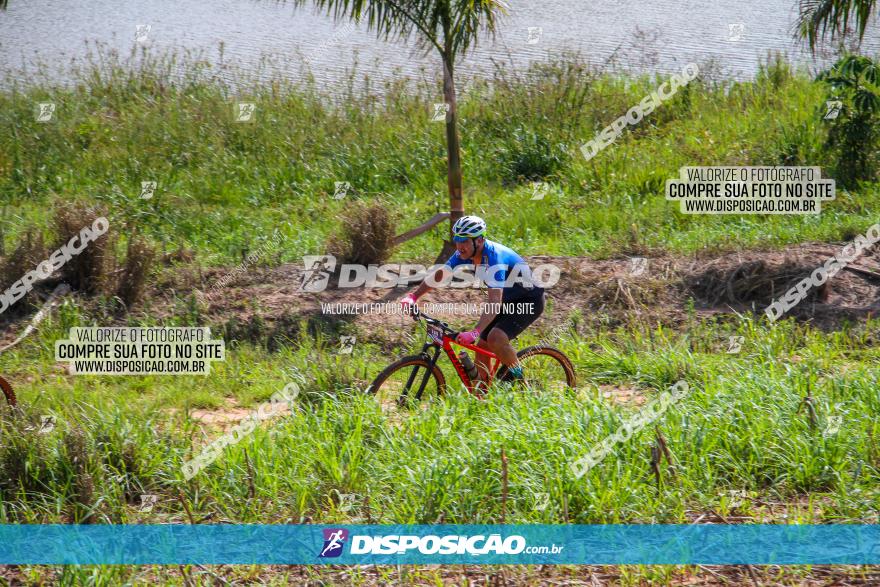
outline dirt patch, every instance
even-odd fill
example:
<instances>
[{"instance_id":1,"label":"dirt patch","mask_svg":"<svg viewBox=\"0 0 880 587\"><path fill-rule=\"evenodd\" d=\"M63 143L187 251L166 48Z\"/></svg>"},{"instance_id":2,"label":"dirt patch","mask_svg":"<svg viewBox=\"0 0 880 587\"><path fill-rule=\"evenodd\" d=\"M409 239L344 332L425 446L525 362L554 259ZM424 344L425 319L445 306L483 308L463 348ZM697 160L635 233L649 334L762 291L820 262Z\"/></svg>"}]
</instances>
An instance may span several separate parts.
<instances>
[{"instance_id":1,"label":"dirt patch","mask_svg":"<svg viewBox=\"0 0 880 587\"><path fill-rule=\"evenodd\" d=\"M579 257L533 256L528 259L531 264L552 263L562 271L560 281L547 292L549 310L536 325L546 330L575 318L591 326L615 327L635 322L684 327L691 303L698 316L752 312L761 316L767 305L842 249L843 244L808 243L774 251L746 251L713 256L668 256L598 260ZM188 312L196 313L203 324L224 328L224 338L263 340L272 349L304 335L322 333L332 340L342 332L357 333L358 339L378 343L389 349L405 341L413 330L411 318L398 314L388 315L388 310L409 288L337 289L331 285L319 294L300 291L306 273L300 264L283 264L274 268L249 268L244 273L233 268L216 268L196 272L189 266L175 266L151 287L150 317L163 319L181 311L174 306L182 291L198 291ZM805 299L785 316L829 330L839 328L843 322L860 322L880 312L880 259L875 251L867 250L846 270L841 271L823 286L810 291ZM475 314L463 314L460 304L476 304L485 301L485 292L478 289L444 289L426 295L423 302L459 304L457 312L436 313L454 327L470 327L479 317ZM0 340L14 339L17 324L6 325ZM234 272L234 280L223 279Z\"/></svg>"},{"instance_id":2,"label":"dirt patch","mask_svg":"<svg viewBox=\"0 0 880 587\"><path fill-rule=\"evenodd\" d=\"M239 407L236 407L235 401L227 398L225 407L216 409L195 409L190 412L191 419L205 426L213 426L223 428L230 427L245 419L253 410Z\"/></svg>"},{"instance_id":3,"label":"dirt patch","mask_svg":"<svg viewBox=\"0 0 880 587\"><path fill-rule=\"evenodd\" d=\"M880 514L869 505L865 504L864 516L858 519L850 519L844 520L826 515L834 509L833 499L826 495L802 495L783 501L775 500L769 497L752 495L744 491L731 490L722 492L718 496L719 508L714 510L687 511L685 515L689 524L791 524L795 523L812 524L844 523L877 524L880 519ZM722 498L725 505L724 512L721 508Z\"/></svg>"},{"instance_id":4,"label":"dirt patch","mask_svg":"<svg viewBox=\"0 0 880 587\"><path fill-rule=\"evenodd\" d=\"M547 328L567 320L577 311L587 320L598 320L611 327L635 321L680 326L686 321L689 302L702 315L753 312L760 315L769 304L839 251L843 244L811 243L789 247L780 251L755 251L731 253L708 258L671 256L598 260L579 257L534 256L528 259L531 264L552 263L561 269L561 280L546 292L551 310L538 325ZM398 339L402 328L408 331L409 319L399 315L389 316L384 313L326 314L327 308L337 311L351 304L367 305L394 302L402 296L406 288L372 289L331 289L318 293L302 293L298 288L303 279L302 267L287 265L251 277L257 282L239 284L211 306L208 313L224 315L247 299L259 299L271 316L273 307L309 316L323 315L325 319L344 319L368 338L379 340ZM880 261L874 252L868 250L851 265L876 276L843 270L823 286L810 291L808 297L786 315L827 329L838 328L843 321L862 321L880 310ZM478 304L486 298L480 290L447 289L430 293L423 301ZM438 316L460 326L470 325L478 317L440 312Z\"/></svg>"},{"instance_id":5,"label":"dirt patch","mask_svg":"<svg viewBox=\"0 0 880 587\"><path fill-rule=\"evenodd\" d=\"M247 418L258 415L259 404L247 408L238 406L234 399L226 398L224 407L213 409L195 409L190 412L190 418L201 426L203 432L214 434L226 432ZM267 422L291 413L287 404L273 404L271 408L267 413L271 413L271 417L267 418Z\"/></svg>"},{"instance_id":6,"label":"dirt patch","mask_svg":"<svg viewBox=\"0 0 880 587\"><path fill-rule=\"evenodd\" d=\"M611 402L621 404L632 406L640 406L647 402L647 398L643 391L635 388L616 385L599 385L599 389L602 397Z\"/></svg>"},{"instance_id":7,"label":"dirt patch","mask_svg":"<svg viewBox=\"0 0 880 587\"><path fill-rule=\"evenodd\" d=\"M554 263L561 271L560 281L547 292L549 310L538 323L539 329L550 329L577 316L589 326L613 327L638 322L683 328L691 305L700 316L749 312L761 315L767 305L842 249L843 244L808 243L774 251L750 251L711 256L668 256L598 260L581 257L537 256L527 258L531 265ZM332 283L324 292L314 293L299 291L306 275L300 264L286 264L270 269L258 269L246 272L224 288L211 287L232 269L217 268L204 272L202 314L208 324L225 324L232 318L247 322L256 312L269 328L293 319L305 322L312 333L320 331L334 335L344 331L358 333L358 339L378 343L389 349L405 341L413 331L411 319L400 314L388 315L386 303L393 304L410 288L334 289ZM851 266L877 274L877 278L844 270L815 291L786 315L825 329L836 329L845 321L863 321L880 310L880 260L875 252L867 249ZM462 304L478 304L486 300L484 290L453 288L433 291L420 301L458 305L458 312L436 312L454 327L469 327L479 316L460 312ZM159 299L169 294L159 288L152 294Z\"/></svg>"}]
</instances>

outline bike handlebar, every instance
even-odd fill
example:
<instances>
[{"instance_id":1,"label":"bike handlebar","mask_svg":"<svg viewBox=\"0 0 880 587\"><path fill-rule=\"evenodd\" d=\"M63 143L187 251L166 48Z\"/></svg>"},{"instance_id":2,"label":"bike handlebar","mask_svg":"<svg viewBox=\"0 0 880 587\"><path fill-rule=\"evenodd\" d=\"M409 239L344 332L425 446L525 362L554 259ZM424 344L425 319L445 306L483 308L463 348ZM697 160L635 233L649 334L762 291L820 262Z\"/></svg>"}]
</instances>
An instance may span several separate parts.
<instances>
[{"instance_id":1,"label":"bike handlebar","mask_svg":"<svg viewBox=\"0 0 880 587\"><path fill-rule=\"evenodd\" d=\"M423 320L428 323L441 327L445 331L452 335L453 337L457 336L458 332L450 327L447 323L441 321L433 317L418 309L419 308L413 304L410 308L410 312L414 320Z\"/></svg>"}]
</instances>

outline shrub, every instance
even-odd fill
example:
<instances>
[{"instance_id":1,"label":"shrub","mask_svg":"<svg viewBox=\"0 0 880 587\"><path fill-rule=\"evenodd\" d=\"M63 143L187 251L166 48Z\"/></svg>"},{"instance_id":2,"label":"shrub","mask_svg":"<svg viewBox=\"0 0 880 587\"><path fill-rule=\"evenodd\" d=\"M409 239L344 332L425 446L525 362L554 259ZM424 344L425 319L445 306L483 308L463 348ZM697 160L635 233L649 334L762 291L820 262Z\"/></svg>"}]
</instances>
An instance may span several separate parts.
<instances>
[{"instance_id":1,"label":"shrub","mask_svg":"<svg viewBox=\"0 0 880 587\"><path fill-rule=\"evenodd\" d=\"M48 253L41 234L29 230L18 246L0 265L0 294L6 291L12 284L21 279L28 273L35 270L40 263L47 259ZM30 292L8 308L4 313L8 317L22 314L32 308L34 295Z\"/></svg>"},{"instance_id":2,"label":"shrub","mask_svg":"<svg viewBox=\"0 0 880 587\"><path fill-rule=\"evenodd\" d=\"M110 279L115 266L114 249L115 240L111 230L92 241L77 255L71 257L61 270L62 279L73 289L91 295L109 293L111 288ZM106 211L100 208L79 203L64 203L56 209L54 221L56 235L58 239L55 249L64 246L85 227L90 227L96 219L106 215Z\"/></svg>"},{"instance_id":3,"label":"shrub","mask_svg":"<svg viewBox=\"0 0 880 587\"><path fill-rule=\"evenodd\" d=\"M880 89L880 64L866 57L854 55L846 55L835 63L830 69L820 75L818 79L830 85L829 100L839 100L842 104L841 111L832 122L825 147L836 156L835 177L845 187L856 187L859 181L872 181L878 176L880 141Z\"/></svg>"},{"instance_id":4,"label":"shrub","mask_svg":"<svg viewBox=\"0 0 880 587\"><path fill-rule=\"evenodd\" d=\"M144 293L146 280L151 266L155 257L155 250L144 241L133 237L128 243L126 261L122 269L116 288L116 296L125 304L126 308L130 308L141 300Z\"/></svg>"},{"instance_id":5,"label":"shrub","mask_svg":"<svg viewBox=\"0 0 880 587\"><path fill-rule=\"evenodd\" d=\"M368 265L381 264L385 262L394 246L395 228L394 223L384 204L380 203L367 204L357 203L342 215L342 230L340 235L333 235L328 242L328 251L336 257L339 263L346 263Z\"/></svg>"}]
</instances>

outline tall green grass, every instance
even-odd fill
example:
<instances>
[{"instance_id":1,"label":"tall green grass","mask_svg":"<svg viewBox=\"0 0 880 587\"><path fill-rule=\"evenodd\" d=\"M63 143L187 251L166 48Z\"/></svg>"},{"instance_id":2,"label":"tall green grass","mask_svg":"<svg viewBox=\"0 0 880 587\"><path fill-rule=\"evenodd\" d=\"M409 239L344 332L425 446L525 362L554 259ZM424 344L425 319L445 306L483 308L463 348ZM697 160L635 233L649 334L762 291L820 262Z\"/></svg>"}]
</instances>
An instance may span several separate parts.
<instances>
[{"instance_id":1,"label":"tall green grass","mask_svg":"<svg viewBox=\"0 0 880 587\"><path fill-rule=\"evenodd\" d=\"M498 522L504 508L507 522L556 523L688 522L688 512L719 511L727 489L747 490L756 498L739 508L743 515L758 515L760 500L796 504L804 495L823 504L814 521L874 521L880 500L878 435L877 352L871 344L880 327L876 322L830 334L785 322L771 327L746 319L722 326L709 324L682 333L661 328L570 334L555 343L573 358L582 384L575 394L533 395L501 387L480 402L452 384L449 395L401 419L384 413L374 398L362 395L363 383L390 359L379 347L363 343L344 358L332 347L305 338L276 354L243 344L208 377L69 377L52 368L50 345L59 325L53 322L41 336L2 356L0 368L17 386L25 412L3 416L0 461L5 477L0 522L66 522L89 514L102 521L118 523L169 517L183 522L186 515L176 491L183 491L195 514L240 522L332 522L479 523ZM308 380L293 412L259 428L188 483L183 480L180 465L220 430L202 427L191 416L196 407L255 406L290 381L290 367L298 367ZM692 391L657 421L675 457L676 477L665 475L658 488L648 459L655 432L646 428L578 480L569 465L635 413L637 405L612 401L602 394L605 384L629 388L649 400L683 377ZM75 483L84 472L71 466L69 435L81 435L94 499L80 508ZM155 516L139 515L132 501L140 491L164 496ZM57 415L57 429L45 435L35 429L42 414ZM740 354L725 354L727 333L746 337ZM510 484L505 498L500 469L502 447L508 456ZM814 399L815 421L800 405L808 390ZM550 494L547 508L535 508L543 493ZM542 333L536 332L517 342L528 345Z\"/></svg>"},{"instance_id":2,"label":"tall green grass","mask_svg":"<svg viewBox=\"0 0 880 587\"><path fill-rule=\"evenodd\" d=\"M11 247L29 224L44 225L46 204L56 198L104 201L111 210L111 220L171 248L179 245L198 250L207 263L230 263L279 232L284 236L282 260L323 251L327 236L339 230L337 218L351 198L386 202L402 232L447 206L443 125L429 120L440 89L403 81L387 85L380 94L320 91L313 86L280 81L250 85L246 77L235 84L219 81L200 61L173 54L126 60L110 52L77 73L73 85L14 86L0 93L0 196L4 243ZM500 71L491 79L471 80L460 102L466 208L487 218L491 235L525 253L607 255L644 248L679 252L780 245L811 239L829 240L873 222L878 196L877 184L864 185L859 192L843 193L818 216L683 216L663 196L665 182L686 165L829 165L822 148L828 130L823 121L825 88L780 60L770 60L750 82L695 80L593 159L585 163L577 148L664 82L663 76L621 77L599 71L570 55L512 77ZM428 258L438 249L443 227L400 247L399 258ZM254 101L257 111L252 123L234 122L235 101ZM57 103L54 122L36 123L33 108L45 100ZM140 181L157 180L159 187L153 199L139 200ZM535 179L555 185L544 200L531 200ZM349 182L353 190L342 200L333 200L335 182Z\"/></svg>"}]
</instances>

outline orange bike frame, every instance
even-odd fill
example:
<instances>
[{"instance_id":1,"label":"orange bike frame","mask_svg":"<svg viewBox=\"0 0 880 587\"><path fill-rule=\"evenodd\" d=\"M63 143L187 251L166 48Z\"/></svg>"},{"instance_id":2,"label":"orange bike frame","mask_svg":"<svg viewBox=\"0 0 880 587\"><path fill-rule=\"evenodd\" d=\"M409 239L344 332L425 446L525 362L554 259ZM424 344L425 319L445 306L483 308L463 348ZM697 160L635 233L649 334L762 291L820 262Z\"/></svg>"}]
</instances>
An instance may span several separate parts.
<instances>
[{"instance_id":1,"label":"orange bike frame","mask_svg":"<svg viewBox=\"0 0 880 587\"><path fill-rule=\"evenodd\" d=\"M488 386L494 377L501 362L497 355L487 350L481 348L475 345L466 344L457 342L448 335L444 334L442 340L442 348L453 365L462 382L471 394L483 400L483 393L477 390L477 382L472 381L466 372L452 346L452 344L472 350L489 358L489 376L486 385Z\"/></svg>"}]
</instances>

